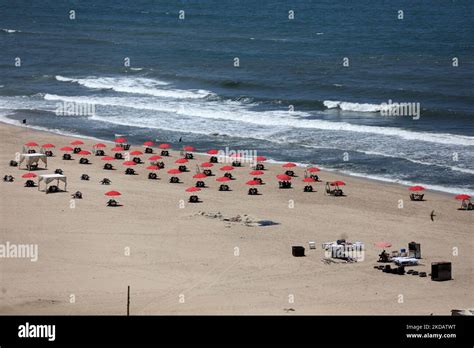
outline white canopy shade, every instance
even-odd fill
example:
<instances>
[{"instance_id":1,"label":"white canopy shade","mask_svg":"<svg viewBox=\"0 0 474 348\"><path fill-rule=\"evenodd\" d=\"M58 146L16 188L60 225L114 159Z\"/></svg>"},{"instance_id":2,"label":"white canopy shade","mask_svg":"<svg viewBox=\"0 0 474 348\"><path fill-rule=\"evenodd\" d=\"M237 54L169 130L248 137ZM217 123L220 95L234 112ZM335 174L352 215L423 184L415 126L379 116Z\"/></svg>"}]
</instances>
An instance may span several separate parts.
<instances>
[{"instance_id":1,"label":"white canopy shade","mask_svg":"<svg viewBox=\"0 0 474 348\"><path fill-rule=\"evenodd\" d=\"M57 180L57 185L59 185L59 181L62 181L64 184L64 189L66 192L67 188L67 178L65 175L59 174L46 174L42 175L38 175L38 190L40 190L40 184L44 179L45 184L46 184L45 188L45 192L47 192L48 184L55 180Z\"/></svg>"},{"instance_id":2,"label":"white canopy shade","mask_svg":"<svg viewBox=\"0 0 474 348\"><path fill-rule=\"evenodd\" d=\"M40 160L45 163L45 168L47 168L47 157L45 154L39 153L34 153L30 154L20 154L20 159L18 168L20 169L22 163L26 161L26 167L29 171L32 164L37 164Z\"/></svg>"}]
</instances>

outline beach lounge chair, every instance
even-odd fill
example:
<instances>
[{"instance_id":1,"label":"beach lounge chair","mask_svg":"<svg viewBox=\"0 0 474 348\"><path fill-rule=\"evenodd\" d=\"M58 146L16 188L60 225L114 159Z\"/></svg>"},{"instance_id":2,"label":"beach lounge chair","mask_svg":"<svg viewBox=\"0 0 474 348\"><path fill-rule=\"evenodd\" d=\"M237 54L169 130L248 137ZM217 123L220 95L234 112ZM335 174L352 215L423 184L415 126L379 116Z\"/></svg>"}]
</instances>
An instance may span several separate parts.
<instances>
[{"instance_id":1,"label":"beach lounge chair","mask_svg":"<svg viewBox=\"0 0 474 348\"><path fill-rule=\"evenodd\" d=\"M161 169L165 168L165 166L164 162L156 162L156 165Z\"/></svg>"},{"instance_id":2,"label":"beach lounge chair","mask_svg":"<svg viewBox=\"0 0 474 348\"><path fill-rule=\"evenodd\" d=\"M36 170L38 167L38 163L30 163L32 164L28 164L27 167L28 170Z\"/></svg>"},{"instance_id":3,"label":"beach lounge chair","mask_svg":"<svg viewBox=\"0 0 474 348\"><path fill-rule=\"evenodd\" d=\"M313 188L312 185L306 185L304 188L304 192L313 192Z\"/></svg>"},{"instance_id":4,"label":"beach lounge chair","mask_svg":"<svg viewBox=\"0 0 474 348\"><path fill-rule=\"evenodd\" d=\"M193 195L189 197L189 203L198 203L199 201L199 200L198 196L194 195Z\"/></svg>"},{"instance_id":5,"label":"beach lounge chair","mask_svg":"<svg viewBox=\"0 0 474 348\"><path fill-rule=\"evenodd\" d=\"M188 171L186 166L184 165L180 165L178 168L178 170L182 172L186 172Z\"/></svg>"},{"instance_id":6,"label":"beach lounge chair","mask_svg":"<svg viewBox=\"0 0 474 348\"><path fill-rule=\"evenodd\" d=\"M145 148L145 153L150 154L154 153L153 152L153 149L149 147Z\"/></svg>"},{"instance_id":7,"label":"beach lounge chair","mask_svg":"<svg viewBox=\"0 0 474 348\"><path fill-rule=\"evenodd\" d=\"M203 173L207 176L212 176L213 174L212 175L212 170L208 169L204 170L203 169Z\"/></svg>"},{"instance_id":8,"label":"beach lounge chair","mask_svg":"<svg viewBox=\"0 0 474 348\"><path fill-rule=\"evenodd\" d=\"M13 167L17 167L18 166L18 162L13 160L12 159L9 163L9 166Z\"/></svg>"},{"instance_id":9,"label":"beach lounge chair","mask_svg":"<svg viewBox=\"0 0 474 348\"><path fill-rule=\"evenodd\" d=\"M318 175L313 174L309 176L315 180L315 181L319 181L319 179Z\"/></svg>"},{"instance_id":10,"label":"beach lounge chair","mask_svg":"<svg viewBox=\"0 0 474 348\"><path fill-rule=\"evenodd\" d=\"M331 188L331 186L329 182L326 182L326 188L325 186L326 191L326 194L331 195L336 197L337 196L343 196L343 191L337 186L336 186L333 188Z\"/></svg>"},{"instance_id":11,"label":"beach lounge chair","mask_svg":"<svg viewBox=\"0 0 474 348\"><path fill-rule=\"evenodd\" d=\"M77 199L82 199L82 193L80 191L76 191L73 195L72 193L72 198Z\"/></svg>"},{"instance_id":12,"label":"beach lounge chair","mask_svg":"<svg viewBox=\"0 0 474 348\"><path fill-rule=\"evenodd\" d=\"M27 153L30 154L36 153L37 152L33 149L30 149L30 151L29 149Z\"/></svg>"},{"instance_id":13,"label":"beach lounge chair","mask_svg":"<svg viewBox=\"0 0 474 348\"><path fill-rule=\"evenodd\" d=\"M5 175L3 179L4 182L12 182L14 181L14 177L11 175Z\"/></svg>"},{"instance_id":14,"label":"beach lounge chair","mask_svg":"<svg viewBox=\"0 0 474 348\"><path fill-rule=\"evenodd\" d=\"M125 172L126 175L135 175L136 173L134 169L132 168L127 168Z\"/></svg>"},{"instance_id":15,"label":"beach lounge chair","mask_svg":"<svg viewBox=\"0 0 474 348\"><path fill-rule=\"evenodd\" d=\"M52 157L53 156L53 152L50 150L46 151L45 150L45 155L48 157Z\"/></svg>"},{"instance_id":16,"label":"beach lounge chair","mask_svg":"<svg viewBox=\"0 0 474 348\"><path fill-rule=\"evenodd\" d=\"M79 147L75 147L73 150L73 153L76 154L80 152L81 151L83 150Z\"/></svg>"},{"instance_id":17,"label":"beach lounge chair","mask_svg":"<svg viewBox=\"0 0 474 348\"><path fill-rule=\"evenodd\" d=\"M55 185L50 185L52 186L49 186L46 192L47 194L50 193L55 193L59 192L59 187Z\"/></svg>"},{"instance_id":18,"label":"beach lounge chair","mask_svg":"<svg viewBox=\"0 0 474 348\"><path fill-rule=\"evenodd\" d=\"M219 191L230 191L230 189L228 185L222 184L221 184L219 188Z\"/></svg>"},{"instance_id":19,"label":"beach lounge chair","mask_svg":"<svg viewBox=\"0 0 474 348\"><path fill-rule=\"evenodd\" d=\"M180 181L178 177L174 176L170 178L169 182L172 183L180 183Z\"/></svg>"},{"instance_id":20,"label":"beach lounge chair","mask_svg":"<svg viewBox=\"0 0 474 348\"><path fill-rule=\"evenodd\" d=\"M148 175L148 179L155 180L157 179L157 174L155 173L149 173Z\"/></svg>"},{"instance_id":21,"label":"beach lounge chair","mask_svg":"<svg viewBox=\"0 0 474 348\"><path fill-rule=\"evenodd\" d=\"M89 160L86 158L80 158L79 163L82 164L89 164Z\"/></svg>"},{"instance_id":22,"label":"beach lounge chair","mask_svg":"<svg viewBox=\"0 0 474 348\"><path fill-rule=\"evenodd\" d=\"M253 180L259 182L261 186L263 184L264 184L263 180L262 179L258 177L254 177Z\"/></svg>"},{"instance_id":23,"label":"beach lounge chair","mask_svg":"<svg viewBox=\"0 0 474 348\"><path fill-rule=\"evenodd\" d=\"M114 159L122 160L123 158L123 157L122 153L117 152L118 153L115 153L114 157L116 158Z\"/></svg>"},{"instance_id":24,"label":"beach lounge chair","mask_svg":"<svg viewBox=\"0 0 474 348\"><path fill-rule=\"evenodd\" d=\"M209 160L210 163L218 163L218 158L215 156L211 156Z\"/></svg>"},{"instance_id":25,"label":"beach lounge chair","mask_svg":"<svg viewBox=\"0 0 474 348\"><path fill-rule=\"evenodd\" d=\"M260 163L258 163L257 165L256 163L255 170L265 170L264 165Z\"/></svg>"},{"instance_id":26,"label":"beach lounge chair","mask_svg":"<svg viewBox=\"0 0 474 348\"><path fill-rule=\"evenodd\" d=\"M113 207L117 207L118 206L118 202L117 201L113 199L109 199L108 203L107 201L107 206Z\"/></svg>"},{"instance_id":27,"label":"beach lounge chair","mask_svg":"<svg viewBox=\"0 0 474 348\"><path fill-rule=\"evenodd\" d=\"M138 164L141 164L142 162L140 158L138 157L134 157L133 159L133 163L134 162Z\"/></svg>"},{"instance_id":28,"label":"beach lounge chair","mask_svg":"<svg viewBox=\"0 0 474 348\"><path fill-rule=\"evenodd\" d=\"M96 150L95 155L96 156L104 156L105 154L106 153L102 150Z\"/></svg>"},{"instance_id":29,"label":"beach lounge chair","mask_svg":"<svg viewBox=\"0 0 474 348\"><path fill-rule=\"evenodd\" d=\"M165 150L162 150L160 155L164 157L168 157L169 155L169 151Z\"/></svg>"},{"instance_id":30,"label":"beach lounge chair","mask_svg":"<svg viewBox=\"0 0 474 348\"><path fill-rule=\"evenodd\" d=\"M284 173L289 176L294 177L295 175L294 171L290 170L288 170Z\"/></svg>"},{"instance_id":31,"label":"beach lounge chair","mask_svg":"<svg viewBox=\"0 0 474 348\"><path fill-rule=\"evenodd\" d=\"M63 170L59 168L55 170L55 174L58 174L63 175Z\"/></svg>"},{"instance_id":32,"label":"beach lounge chair","mask_svg":"<svg viewBox=\"0 0 474 348\"><path fill-rule=\"evenodd\" d=\"M292 186L291 182L289 181L279 181L279 188L282 189L290 189Z\"/></svg>"},{"instance_id":33,"label":"beach lounge chair","mask_svg":"<svg viewBox=\"0 0 474 348\"><path fill-rule=\"evenodd\" d=\"M32 180L27 180L25 183L25 187L34 187L36 186L34 181Z\"/></svg>"},{"instance_id":34,"label":"beach lounge chair","mask_svg":"<svg viewBox=\"0 0 474 348\"><path fill-rule=\"evenodd\" d=\"M250 188L248 191L248 195L258 195L258 191L257 188Z\"/></svg>"},{"instance_id":35,"label":"beach lounge chair","mask_svg":"<svg viewBox=\"0 0 474 348\"><path fill-rule=\"evenodd\" d=\"M242 165L240 161L233 161L232 164L232 166L237 167L241 167Z\"/></svg>"},{"instance_id":36,"label":"beach lounge chair","mask_svg":"<svg viewBox=\"0 0 474 348\"><path fill-rule=\"evenodd\" d=\"M197 181L195 186L199 188L204 188L205 186L205 185L204 181Z\"/></svg>"},{"instance_id":37,"label":"beach lounge chair","mask_svg":"<svg viewBox=\"0 0 474 348\"><path fill-rule=\"evenodd\" d=\"M423 201L424 194L411 193L410 195L410 199L413 201Z\"/></svg>"},{"instance_id":38,"label":"beach lounge chair","mask_svg":"<svg viewBox=\"0 0 474 348\"><path fill-rule=\"evenodd\" d=\"M186 153L185 156L185 158L189 160L190 159L194 159L194 157L192 153Z\"/></svg>"},{"instance_id":39,"label":"beach lounge chair","mask_svg":"<svg viewBox=\"0 0 474 348\"><path fill-rule=\"evenodd\" d=\"M90 179L89 175L85 174L82 174L81 176L81 180L87 181L91 180Z\"/></svg>"},{"instance_id":40,"label":"beach lounge chair","mask_svg":"<svg viewBox=\"0 0 474 348\"><path fill-rule=\"evenodd\" d=\"M233 179L233 177L231 173L228 172L224 174L224 177L226 177L230 179Z\"/></svg>"},{"instance_id":41,"label":"beach lounge chair","mask_svg":"<svg viewBox=\"0 0 474 348\"><path fill-rule=\"evenodd\" d=\"M66 153L67 154L63 154L62 159L65 160L70 160L72 159L71 155Z\"/></svg>"},{"instance_id":42,"label":"beach lounge chair","mask_svg":"<svg viewBox=\"0 0 474 348\"><path fill-rule=\"evenodd\" d=\"M105 170L113 170L113 165L109 163L106 163L103 168Z\"/></svg>"},{"instance_id":43,"label":"beach lounge chair","mask_svg":"<svg viewBox=\"0 0 474 348\"><path fill-rule=\"evenodd\" d=\"M99 182L103 185L109 185L111 184L111 180L107 178L104 178Z\"/></svg>"}]
</instances>

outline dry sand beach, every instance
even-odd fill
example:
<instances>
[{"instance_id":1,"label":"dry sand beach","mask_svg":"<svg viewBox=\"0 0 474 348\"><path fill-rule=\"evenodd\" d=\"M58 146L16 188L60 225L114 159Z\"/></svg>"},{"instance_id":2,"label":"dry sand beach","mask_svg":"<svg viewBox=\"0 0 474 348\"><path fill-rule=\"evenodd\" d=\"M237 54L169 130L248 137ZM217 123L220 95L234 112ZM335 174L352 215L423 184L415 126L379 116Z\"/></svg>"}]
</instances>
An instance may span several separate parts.
<instances>
[{"instance_id":1,"label":"dry sand beach","mask_svg":"<svg viewBox=\"0 0 474 348\"><path fill-rule=\"evenodd\" d=\"M76 154L73 161L63 161L59 149L76 139L26 128L0 124L0 165L2 176L9 173L15 177L14 183L0 183L0 228L1 242L37 244L39 249L38 261L10 258L0 259L0 314L126 314L126 286L131 285L131 314L406 314L430 314L451 315L451 309L473 307L473 216L472 212L458 210L460 204L450 195L427 191L424 202L410 202L407 187L323 172L318 173L323 183L315 183L316 193L303 193L303 168L295 168L294 189L280 190L275 176L284 171L280 164L267 165L259 196L248 196L245 182L251 178L248 164L232 171L237 180L230 182L232 192L219 192L215 176L205 179L208 186L198 193L203 203L187 204L189 194L185 190L197 181L193 178L195 163L202 163L209 156L199 156L186 165L191 171L181 175L184 184L170 184L167 169L178 167L173 163L180 155L175 150L164 160L166 168L157 172L160 180L147 180L146 164L134 166L139 175L124 176L125 166L114 160L115 171L105 171L100 157L90 156L92 165L80 165ZM9 162L27 141L56 144L55 157L48 159L48 170L40 170L37 174L53 173L56 168L62 168L68 179L68 193L47 194L25 186L21 175L28 171L9 166ZM422 244L422 258L417 270L429 272L432 261L451 261L454 280L441 282L409 275L387 274L374 269L380 252L373 244L378 241L391 241L394 250L406 247L411 240ZM324 263L321 243L341 239L365 242L365 260L357 263ZM332 197L324 194L324 181L344 180L346 197ZM107 207L105 192L118 189L123 195L117 198L123 207ZM292 257L292 244L306 247L306 257ZM83 199L75 201L75 208L70 208L71 193L82 191ZM256 226L250 222L270 219L279 225ZM96 140L82 139L85 143L82 148L91 151ZM112 179L109 187L98 183L105 177ZM239 215L245 220L240 222L224 221ZM308 249L308 241L316 241L316 250ZM86 172L91 181L81 181L80 176ZM404 209L398 209L398 199L404 199ZM436 215L434 223L429 216L433 209ZM180 199L186 200L184 208L180 208ZM106 153L110 154L111 143L107 143ZM453 248L458 248L459 255L453 256ZM131 146L142 151L142 146Z\"/></svg>"}]
</instances>

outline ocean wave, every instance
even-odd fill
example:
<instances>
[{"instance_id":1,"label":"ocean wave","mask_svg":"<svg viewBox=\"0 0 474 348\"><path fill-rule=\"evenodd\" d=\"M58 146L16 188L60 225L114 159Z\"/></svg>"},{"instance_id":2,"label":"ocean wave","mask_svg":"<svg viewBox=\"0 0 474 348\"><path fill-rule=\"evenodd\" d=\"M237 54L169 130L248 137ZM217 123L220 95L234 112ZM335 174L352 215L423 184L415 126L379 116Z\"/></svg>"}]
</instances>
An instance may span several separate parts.
<instances>
[{"instance_id":1,"label":"ocean wave","mask_svg":"<svg viewBox=\"0 0 474 348\"><path fill-rule=\"evenodd\" d=\"M1 29L2 31L8 33L12 33L21 32L20 30L8 29Z\"/></svg>"},{"instance_id":2,"label":"ocean wave","mask_svg":"<svg viewBox=\"0 0 474 348\"><path fill-rule=\"evenodd\" d=\"M93 89L107 89L122 93L147 95L164 98L183 99L202 99L213 95L212 92L204 90L185 90L162 88L170 84L163 81L153 79L138 77L100 77L78 78L70 78L57 75L56 80L63 82L67 82L76 83L82 86Z\"/></svg>"},{"instance_id":3,"label":"ocean wave","mask_svg":"<svg viewBox=\"0 0 474 348\"><path fill-rule=\"evenodd\" d=\"M296 111L291 113L286 110L278 110L256 111L251 109L243 103L237 101L227 100L210 101L204 100L186 102L165 100L167 101L150 100L146 98L84 97L69 97L50 94L46 94L43 99L50 100L59 100L84 103L93 103L106 106L119 106L137 109L152 110L208 119L235 121L256 125L266 126L312 129L353 133L363 133L396 137L407 140L421 142L427 142L451 145L474 146L474 137L444 133L435 133L414 131L393 127L370 126L316 119L309 119L310 114L302 111Z\"/></svg>"},{"instance_id":4,"label":"ocean wave","mask_svg":"<svg viewBox=\"0 0 474 348\"><path fill-rule=\"evenodd\" d=\"M324 106L329 109L337 108L344 111L370 112L379 112L384 106L381 104L359 103L348 102L338 101L332 101L328 100L323 102Z\"/></svg>"}]
</instances>

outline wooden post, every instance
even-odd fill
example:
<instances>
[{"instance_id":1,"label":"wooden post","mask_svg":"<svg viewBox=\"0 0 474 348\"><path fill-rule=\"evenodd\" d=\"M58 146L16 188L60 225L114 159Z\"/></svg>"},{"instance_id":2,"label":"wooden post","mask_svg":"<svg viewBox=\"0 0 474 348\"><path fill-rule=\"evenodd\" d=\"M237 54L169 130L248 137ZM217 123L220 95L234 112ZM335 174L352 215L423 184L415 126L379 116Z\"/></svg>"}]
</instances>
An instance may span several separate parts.
<instances>
[{"instance_id":1,"label":"wooden post","mask_svg":"<svg viewBox=\"0 0 474 348\"><path fill-rule=\"evenodd\" d=\"M130 286L128 286L127 297L127 316L129 316L130 310Z\"/></svg>"}]
</instances>

